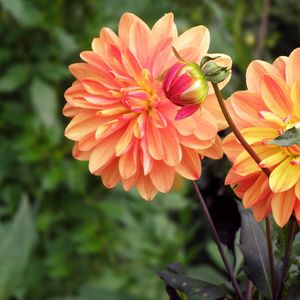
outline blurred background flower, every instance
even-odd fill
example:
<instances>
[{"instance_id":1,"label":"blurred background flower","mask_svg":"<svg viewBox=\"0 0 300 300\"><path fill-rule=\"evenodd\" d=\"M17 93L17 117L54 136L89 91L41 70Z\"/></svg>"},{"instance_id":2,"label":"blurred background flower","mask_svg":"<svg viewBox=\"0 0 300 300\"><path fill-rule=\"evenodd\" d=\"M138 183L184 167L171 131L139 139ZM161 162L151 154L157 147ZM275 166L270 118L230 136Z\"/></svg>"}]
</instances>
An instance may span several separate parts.
<instances>
[{"instance_id":1,"label":"blurred background flower","mask_svg":"<svg viewBox=\"0 0 300 300\"><path fill-rule=\"evenodd\" d=\"M146 0L142 1L128 0L52 0L0 0L0 33L1 37L0 54L0 224L0 299L26 299L30 300L53 299L59 300L128 299L166 299L164 287L155 273L170 262L177 261L191 267L190 273L200 278L218 283L224 281L224 269L201 216L201 212L188 183L176 180L176 191L166 195L160 195L150 204L142 201L136 192L125 193L120 188L108 192L96 178L88 173L86 163L75 161L71 156L72 142L67 142L62 134L68 120L60 116L64 104L63 93L73 80L67 69L68 65L77 61L79 52L90 48L90 40L99 34L99 29L105 26L116 29L121 14L126 11L136 13L150 26L166 12L174 12L179 33L199 24L207 26L212 37L210 51L225 53L233 58L234 67L231 81L226 87L225 95L245 87L244 72L249 62L256 56L263 1L229 0L202 1L196 0ZM212 213L223 242L233 248L235 234L240 222L233 196L228 189L223 189L223 179L229 166L226 160L204 162L200 184ZM263 57L267 62L280 55L287 55L299 45L300 31L299 19L300 3L295 0L274 0L271 7ZM31 205L26 205L25 197Z\"/></svg>"}]
</instances>

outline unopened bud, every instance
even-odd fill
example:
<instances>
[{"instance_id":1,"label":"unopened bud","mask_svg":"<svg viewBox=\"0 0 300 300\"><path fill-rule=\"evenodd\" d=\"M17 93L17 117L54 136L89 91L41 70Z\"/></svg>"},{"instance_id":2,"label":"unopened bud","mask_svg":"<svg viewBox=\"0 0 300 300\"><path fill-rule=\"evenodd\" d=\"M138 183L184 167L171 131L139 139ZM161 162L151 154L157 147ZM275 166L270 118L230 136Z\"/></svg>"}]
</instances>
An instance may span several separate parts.
<instances>
[{"instance_id":1,"label":"unopened bud","mask_svg":"<svg viewBox=\"0 0 300 300\"><path fill-rule=\"evenodd\" d=\"M226 67L217 65L216 63L212 61L208 61L205 65L203 69L203 71L207 80L208 81L209 81L216 84L221 82L225 80L228 76L230 73L230 69L229 69Z\"/></svg>"},{"instance_id":2,"label":"unopened bud","mask_svg":"<svg viewBox=\"0 0 300 300\"><path fill-rule=\"evenodd\" d=\"M176 116L176 120L180 120L185 118L191 115L195 112L200 108L201 103L203 103L208 93L208 84L205 76L200 66L194 63L181 61L176 63L169 69L164 78L163 87L164 92L167 98L173 103L177 105L182 107L178 112Z\"/></svg>"}]
</instances>

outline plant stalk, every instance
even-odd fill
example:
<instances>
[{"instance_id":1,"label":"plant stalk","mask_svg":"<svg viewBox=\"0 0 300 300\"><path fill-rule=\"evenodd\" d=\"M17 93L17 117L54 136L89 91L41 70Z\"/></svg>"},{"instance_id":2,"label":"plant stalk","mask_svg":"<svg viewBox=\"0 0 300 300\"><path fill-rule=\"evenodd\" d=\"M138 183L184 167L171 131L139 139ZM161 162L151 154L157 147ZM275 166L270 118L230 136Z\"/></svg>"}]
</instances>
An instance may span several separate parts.
<instances>
[{"instance_id":1,"label":"plant stalk","mask_svg":"<svg viewBox=\"0 0 300 300\"><path fill-rule=\"evenodd\" d=\"M244 297L241 291L237 281L234 275L234 273L227 259L220 239L217 231L214 224L207 206L205 201L201 194L200 190L196 182L194 180L193 183L194 189L195 191L198 199L201 205L209 225L215 242L217 246L225 266L233 286L236 292L238 297L240 300L244 300Z\"/></svg>"},{"instance_id":2,"label":"plant stalk","mask_svg":"<svg viewBox=\"0 0 300 300\"><path fill-rule=\"evenodd\" d=\"M240 131L237 127L230 114L217 84L212 83L212 85L220 107L227 122L231 128L234 134L238 140L244 148L249 154L265 174L268 178L272 172L267 168L262 168L260 165L261 160L253 149L248 143L242 135ZM274 300L275 288L275 276L274 265L273 250L271 230L269 218L267 215L266 220L266 236L268 248L268 253L269 261L271 276L272 290L273 298Z\"/></svg>"},{"instance_id":3,"label":"plant stalk","mask_svg":"<svg viewBox=\"0 0 300 300\"><path fill-rule=\"evenodd\" d=\"M284 281L288 270L290 254L291 253L291 249L295 234L295 232L297 224L296 220L292 217L289 227L288 231L288 235L283 261L280 277L276 292L275 300L280 300L284 284Z\"/></svg>"}]
</instances>

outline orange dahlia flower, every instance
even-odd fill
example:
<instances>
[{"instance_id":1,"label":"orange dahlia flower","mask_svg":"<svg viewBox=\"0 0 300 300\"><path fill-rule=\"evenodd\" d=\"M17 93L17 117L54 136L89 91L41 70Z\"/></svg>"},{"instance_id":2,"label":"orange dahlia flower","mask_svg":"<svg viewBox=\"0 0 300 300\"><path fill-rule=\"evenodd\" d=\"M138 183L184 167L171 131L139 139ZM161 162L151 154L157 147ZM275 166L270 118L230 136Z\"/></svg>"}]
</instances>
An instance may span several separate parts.
<instances>
[{"instance_id":1,"label":"orange dahlia flower","mask_svg":"<svg viewBox=\"0 0 300 300\"><path fill-rule=\"evenodd\" d=\"M233 185L235 193L241 198L246 209L252 207L256 218L259 222L271 212L277 224L282 227L286 224L294 211L296 217L300 222L300 145L296 143L284 146L272 143L274 139L282 135L291 128L300 126L300 47L291 53L289 57L283 56L276 59L273 64L257 60L252 62L247 69L246 78L248 90L234 93L227 102L229 110L242 134L261 159L260 167L270 168L271 174L269 178L263 173L261 169L241 146L232 134L228 135L224 141L224 151L233 163L233 165L226 178L226 183Z\"/></svg>"},{"instance_id":2,"label":"orange dahlia flower","mask_svg":"<svg viewBox=\"0 0 300 300\"><path fill-rule=\"evenodd\" d=\"M168 192L172 186L175 173L192 180L199 178L201 171L200 157L220 158L222 154L221 143L217 131L226 127L226 123L223 118L211 89L205 103L199 111L192 116L183 120L174 121L178 108L166 98L162 89L162 76L177 60L172 50L172 45L186 61L199 62L207 52L209 45L209 31L202 25L190 29L179 36L171 13L167 14L157 21L151 29L138 17L130 13L124 13L120 20L118 35L108 28L103 28L99 36L92 41L92 51L83 51L80 56L85 62L70 65L70 71L77 79L65 93L67 103L64 108L64 115L73 118L65 130L65 135L75 142L73 154L76 159L89 161L89 169L91 173L101 176L104 185L108 188L114 187L121 181L125 190L135 186L143 198L150 200L159 192ZM231 60L228 56L222 55L215 61L230 68Z\"/></svg>"}]
</instances>

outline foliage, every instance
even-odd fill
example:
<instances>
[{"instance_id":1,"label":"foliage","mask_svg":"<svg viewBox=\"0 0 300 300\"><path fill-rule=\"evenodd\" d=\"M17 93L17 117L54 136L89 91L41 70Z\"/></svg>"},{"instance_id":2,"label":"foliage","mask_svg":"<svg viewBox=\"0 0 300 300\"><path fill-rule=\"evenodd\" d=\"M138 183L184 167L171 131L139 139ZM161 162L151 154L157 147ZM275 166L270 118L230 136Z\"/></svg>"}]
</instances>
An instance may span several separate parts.
<instances>
[{"instance_id":1,"label":"foliage","mask_svg":"<svg viewBox=\"0 0 300 300\"><path fill-rule=\"evenodd\" d=\"M79 51L90 48L90 42L103 25L116 29L118 19L123 11L133 11L150 24L165 12L173 11L181 31L192 25L204 24L210 28L212 39L212 51L226 53L232 56L235 66L233 77L227 94L243 84L244 78L240 76L253 56L256 42L255 38L262 4L243 1L180 1L88 0L80 1L52 0L0 0L0 34L1 38L0 55L0 216L0 300L8 299L9 295L19 299L87 300L100 299L165 299L163 285L155 275L163 266L175 261L195 266L188 271L196 278L221 283L225 282L224 269L219 256L209 239L202 219L183 182L178 192L158 196L151 205L141 200L134 191L126 193L118 189L110 191L104 189L98 179L88 173L86 164L74 160L71 156L71 143L64 139L63 130L67 121L61 117L61 110L64 104L63 93L72 80L66 66L78 60ZM284 39L283 45L289 45L284 53L288 53L299 41L292 36L278 31L277 24L287 24L299 29L298 15L292 7L299 7L299 3L289 0L291 7L284 6L285 1L277 0L272 10L270 31L267 37L265 55L270 58L277 42ZM227 165L218 163L214 165L206 164L213 174L205 171L201 183L210 187L205 189L209 200L217 192L213 184L223 176ZM219 215L219 229L224 236L226 213ZM291 268L300 268L295 258ZM290 285L294 286L296 275L290 278ZM228 254L232 260L236 259L229 249ZM235 229L229 228L234 240ZM280 14L282 7L289 12ZM223 188L223 198L228 197ZM29 201L22 200L25 194ZM234 247L238 251L237 242Z\"/></svg>"}]
</instances>

